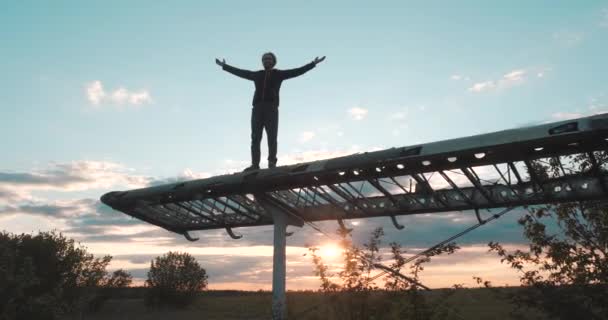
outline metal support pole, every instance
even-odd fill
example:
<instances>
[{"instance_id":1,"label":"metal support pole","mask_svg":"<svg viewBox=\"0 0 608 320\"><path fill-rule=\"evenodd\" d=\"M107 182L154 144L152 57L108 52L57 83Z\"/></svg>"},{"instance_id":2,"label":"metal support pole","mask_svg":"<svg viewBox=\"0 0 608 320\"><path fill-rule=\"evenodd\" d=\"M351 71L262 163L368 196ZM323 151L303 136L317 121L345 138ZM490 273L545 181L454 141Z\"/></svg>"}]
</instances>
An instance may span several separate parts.
<instances>
[{"instance_id":1,"label":"metal support pole","mask_svg":"<svg viewBox=\"0 0 608 320\"><path fill-rule=\"evenodd\" d=\"M274 225L274 241L273 264L273 273L272 290L273 294L272 303L272 320L281 320L286 319L286 247L286 240L287 218L284 213L274 209L272 213Z\"/></svg>"},{"instance_id":2,"label":"metal support pole","mask_svg":"<svg viewBox=\"0 0 608 320\"><path fill-rule=\"evenodd\" d=\"M272 300L272 320L285 320L287 316L286 291L286 238L287 234L286 230L288 225L292 225L302 227L304 223L302 219L295 219L293 213L289 215L287 208L283 208L276 200L267 195L261 194L255 194L256 201L270 214L273 220L274 228L273 263Z\"/></svg>"}]
</instances>

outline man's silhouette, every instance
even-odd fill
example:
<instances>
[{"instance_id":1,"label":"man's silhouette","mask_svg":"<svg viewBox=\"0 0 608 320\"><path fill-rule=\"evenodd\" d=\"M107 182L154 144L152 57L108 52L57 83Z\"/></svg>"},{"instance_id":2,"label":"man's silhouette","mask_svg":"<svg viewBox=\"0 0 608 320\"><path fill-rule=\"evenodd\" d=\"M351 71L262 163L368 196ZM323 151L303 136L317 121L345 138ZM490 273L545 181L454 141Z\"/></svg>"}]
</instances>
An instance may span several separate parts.
<instances>
[{"instance_id":1,"label":"man's silhouette","mask_svg":"<svg viewBox=\"0 0 608 320\"><path fill-rule=\"evenodd\" d=\"M226 64L225 60L216 59L216 63L224 70L242 78L254 81L255 85L255 91L252 102L251 129L251 166L245 169L245 171L259 169L260 157L260 144L262 137L263 130L265 129L268 143L268 167L272 168L276 167L278 120L279 92L282 81L302 75L313 68L325 59L317 57L311 62L299 68L284 70L273 69L277 61L276 57L273 53L269 52L263 54L262 59L264 70L252 71L240 69Z\"/></svg>"}]
</instances>

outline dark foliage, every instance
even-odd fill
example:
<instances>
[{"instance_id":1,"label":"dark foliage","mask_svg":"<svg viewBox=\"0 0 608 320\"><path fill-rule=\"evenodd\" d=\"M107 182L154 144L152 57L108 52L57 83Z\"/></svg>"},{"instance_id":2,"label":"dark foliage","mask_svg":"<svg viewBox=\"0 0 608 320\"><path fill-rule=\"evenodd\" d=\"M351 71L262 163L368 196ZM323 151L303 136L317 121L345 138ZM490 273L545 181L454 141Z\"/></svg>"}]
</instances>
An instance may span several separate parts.
<instances>
[{"instance_id":1,"label":"dark foliage","mask_svg":"<svg viewBox=\"0 0 608 320\"><path fill-rule=\"evenodd\" d=\"M608 204L602 200L589 202L568 203L531 207L519 222L529 243L527 250L508 251L501 244L493 242L489 243L490 250L494 252L506 263L519 272L521 284L529 288L520 294L511 296L512 300L519 305L540 310L553 319L608 319ZM536 162L532 170L542 179L567 174L563 167L565 163L583 173L596 173L602 170L607 158L605 152L596 152L591 159L590 154L581 154L563 159L554 158L544 163ZM560 186L560 188L578 188L583 186Z\"/></svg>"},{"instance_id":2,"label":"dark foliage","mask_svg":"<svg viewBox=\"0 0 608 320\"><path fill-rule=\"evenodd\" d=\"M110 256L96 258L87 252L85 248L77 245L73 241L56 232L41 232L36 235L25 234L17 235L5 233L0 233L0 319L54 319L71 312L80 312L86 308L95 297L98 291L107 281L107 275L106 268L111 260Z\"/></svg>"},{"instance_id":3,"label":"dark foliage","mask_svg":"<svg viewBox=\"0 0 608 320\"><path fill-rule=\"evenodd\" d=\"M177 307L183 307L192 303L200 291L204 290L207 286L207 275L205 270L198 263L194 257L187 253L170 252L162 256L155 258L151 263L146 284L150 289L146 297L146 303L150 306L158 306L167 305Z\"/></svg>"},{"instance_id":4,"label":"dark foliage","mask_svg":"<svg viewBox=\"0 0 608 320\"><path fill-rule=\"evenodd\" d=\"M321 281L321 291L328 295L327 304L328 308L327 313L333 319L391 319L395 318L404 319L444 319L454 314L455 310L445 304L447 298L452 294L454 290L445 290L445 294L433 302L427 300L421 290L424 286L420 283L419 276L424 269L424 265L430 262L432 257L444 254L453 254L458 248L453 242L436 248L411 261L407 275L402 274L402 269L408 266L407 260L404 256L405 252L398 243L390 243L392 263L388 266L393 272L386 272L378 267L382 262L380 251L382 243L381 239L384 234L382 228L378 228L372 232L369 241L360 248L353 244L351 238L351 230L341 228L336 232L340 237L340 244L343 250L343 266L336 274L332 274L329 268L317 253L318 249L313 247L309 248L315 268L314 273ZM384 288L379 287L375 281L384 276L385 284Z\"/></svg>"}]
</instances>

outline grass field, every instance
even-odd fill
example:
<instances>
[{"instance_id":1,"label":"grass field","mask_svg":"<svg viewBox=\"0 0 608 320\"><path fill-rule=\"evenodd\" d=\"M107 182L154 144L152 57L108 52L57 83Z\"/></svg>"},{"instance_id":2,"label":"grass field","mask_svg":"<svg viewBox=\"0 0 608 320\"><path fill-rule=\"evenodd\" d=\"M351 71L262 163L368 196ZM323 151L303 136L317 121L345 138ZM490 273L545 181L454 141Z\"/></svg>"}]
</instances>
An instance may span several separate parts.
<instances>
[{"instance_id":1,"label":"grass field","mask_svg":"<svg viewBox=\"0 0 608 320\"><path fill-rule=\"evenodd\" d=\"M184 309L158 308L146 307L142 297L129 297L108 300L101 309L97 312L84 315L84 319L90 320L123 319L162 320L227 319L270 319L271 293L267 292L209 291L201 294L194 304ZM515 307L504 297L504 293L510 290L519 290L514 288L492 289L459 289L447 298L443 289L425 293L426 300L432 304L442 302L434 308L442 309L447 316L441 319L512 319L509 314ZM289 319L347 319L345 306L338 301L344 301L345 296L328 296L321 293L305 292L289 292L288 299ZM404 315L399 315L400 300L405 297L393 297L389 298L384 295L371 296L372 305L382 309L382 314L374 319L402 319ZM545 318L530 312L530 319L545 319Z\"/></svg>"}]
</instances>

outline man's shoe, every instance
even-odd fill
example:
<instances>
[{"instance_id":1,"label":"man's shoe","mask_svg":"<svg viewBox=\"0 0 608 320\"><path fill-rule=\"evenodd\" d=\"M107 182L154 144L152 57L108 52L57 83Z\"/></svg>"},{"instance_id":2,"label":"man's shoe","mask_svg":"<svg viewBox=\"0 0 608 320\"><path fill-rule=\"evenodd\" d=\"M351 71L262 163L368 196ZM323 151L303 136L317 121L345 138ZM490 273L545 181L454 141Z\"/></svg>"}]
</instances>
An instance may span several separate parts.
<instances>
[{"instance_id":1,"label":"man's shoe","mask_svg":"<svg viewBox=\"0 0 608 320\"><path fill-rule=\"evenodd\" d=\"M269 162L268 164L268 168L276 168L277 164L276 166L276 162Z\"/></svg>"},{"instance_id":2,"label":"man's shoe","mask_svg":"<svg viewBox=\"0 0 608 320\"><path fill-rule=\"evenodd\" d=\"M251 171L258 170L260 169L259 165L252 165L248 167L243 170L245 172Z\"/></svg>"}]
</instances>

